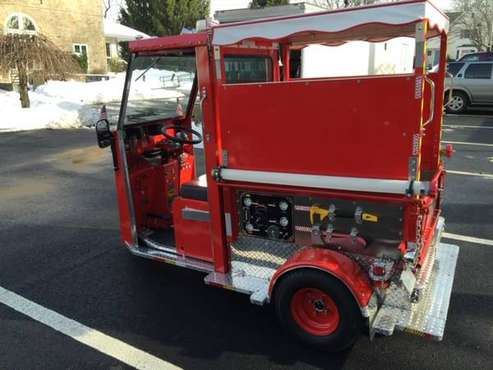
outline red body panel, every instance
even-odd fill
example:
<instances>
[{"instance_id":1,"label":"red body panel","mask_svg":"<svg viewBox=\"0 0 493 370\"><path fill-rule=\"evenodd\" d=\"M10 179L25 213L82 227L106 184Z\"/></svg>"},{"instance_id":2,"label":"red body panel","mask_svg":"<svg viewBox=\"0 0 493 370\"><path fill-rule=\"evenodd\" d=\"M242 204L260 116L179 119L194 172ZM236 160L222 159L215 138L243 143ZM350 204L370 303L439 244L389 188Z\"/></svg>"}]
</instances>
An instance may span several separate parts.
<instances>
[{"instance_id":1,"label":"red body panel","mask_svg":"<svg viewBox=\"0 0 493 370\"><path fill-rule=\"evenodd\" d=\"M206 202L178 197L173 201L173 216L175 235L176 246L179 253L185 256L213 262L213 256L211 242L210 222L184 219L182 210L186 208L196 210L209 212L209 204Z\"/></svg>"},{"instance_id":2,"label":"red body panel","mask_svg":"<svg viewBox=\"0 0 493 370\"><path fill-rule=\"evenodd\" d=\"M221 87L221 106L220 115L223 149L227 150L229 158L228 168L281 172L371 178L408 179L409 157L413 155L413 139L419 132L421 99L415 99L415 77L410 75L406 76L348 79L308 80L266 84L255 84L225 85ZM407 101L405 105L394 104L397 101Z\"/></svg>"},{"instance_id":3,"label":"red body panel","mask_svg":"<svg viewBox=\"0 0 493 370\"><path fill-rule=\"evenodd\" d=\"M131 174L131 182L135 207L136 219L138 227L158 228L162 229L167 228L171 225L171 218L163 218L162 215L169 215L171 212L171 206L173 199L177 196L179 187L179 166L177 160L173 160L166 164L153 167L140 158L139 163L134 163L134 168Z\"/></svg>"},{"instance_id":4,"label":"red body panel","mask_svg":"<svg viewBox=\"0 0 493 370\"><path fill-rule=\"evenodd\" d=\"M314 248L308 247L301 250L297 253L282 266L278 269L272 278L269 289L269 295L271 297L277 282L284 274L296 269L305 268L313 268L322 270L334 276L343 282L351 292L360 306L363 307L367 306L373 292L373 289L369 281L367 276L356 262L343 254L328 249Z\"/></svg>"}]
</instances>

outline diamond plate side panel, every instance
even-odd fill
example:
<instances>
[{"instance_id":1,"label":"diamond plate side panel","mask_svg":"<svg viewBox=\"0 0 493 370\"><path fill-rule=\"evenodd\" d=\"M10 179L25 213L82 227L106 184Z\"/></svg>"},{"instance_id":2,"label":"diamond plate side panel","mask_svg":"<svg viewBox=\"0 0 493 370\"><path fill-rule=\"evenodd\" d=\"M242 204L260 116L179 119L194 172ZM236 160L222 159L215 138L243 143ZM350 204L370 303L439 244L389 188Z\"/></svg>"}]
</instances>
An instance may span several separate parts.
<instances>
[{"instance_id":1,"label":"diamond plate side panel","mask_svg":"<svg viewBox=\"0 0 493 370\"><path fill-rule=\"evenodd\" d=\"M427 255L425 260L419 272L416 277L416 290L419 295L424 288L428 285L436 258L437 248L430 248ZM444 218L440 217L437 224L434 241L435 246L436 240L441 240L441 234L443 230L444 226Z\"/></svg>"},{"instance_id":2,"label":"diamond plate side panel","mask_svg":"<svg viewBox=\"0 0 493 370\"><path fill-rule=\"evenodd\" d=\"M384 303L378 313L371 328L371 332L387 335L391 335L394 330L401 330L412 334L429 337L436 340L442 340L444 332L452 289L459 248L454 245L441 243L436 246L436 254L431 273L429 274L428 283L422 290L420 299L418 303L408 304L408 307L400 304L403 297L398 294L394 297L387 296Z\"/></svg>"},{"instance_id":3,"label":"diamond plate side panel","mask_svg":"<svg viewBox=\"0 0 493 370\"><path fill-rule=\"evenodd\" d=\"M270 279L276 270L282 265L295 253L302 248L293 243L290 243L252 237L240 236L235 242L231 244L231 257L232 275L235 276L247 275L264 279Z\"/></svg>"},{"instance_id":4,"label":"diamond plate side panel","mask_svg":"<svg viewBox=\"0 0 493 370\"><path fill-rule=\"evenodd\" d=\"M437 250L436 259L430 279L426 288L422 290L421 297L419 303L413 305L412 311L408 320L398 320L396 326L401 330L413 333L422 333L431 337L437 340L442 340L445 327L455 272L459 249L456 245L440 244Z\"/></svg>"}]
</instances>

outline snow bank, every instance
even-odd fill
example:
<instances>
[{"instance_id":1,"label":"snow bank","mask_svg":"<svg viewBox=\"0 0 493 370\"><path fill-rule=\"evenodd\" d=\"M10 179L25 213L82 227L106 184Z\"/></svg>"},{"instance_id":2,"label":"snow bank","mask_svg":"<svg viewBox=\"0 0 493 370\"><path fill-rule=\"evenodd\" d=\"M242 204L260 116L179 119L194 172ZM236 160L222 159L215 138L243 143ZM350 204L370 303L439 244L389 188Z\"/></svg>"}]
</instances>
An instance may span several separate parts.
<instances>
[{"instance_id":1,"label":"snow bank","mask_svg":"<svg viewBox=\"0 0 493 370\"><path fill-rule=\"evenodd\" d=\"M38 129L47 128L76 128L84 126L93 125L99 117L99 109L102 104L121 101L125 78L124 74L117 74L111 80L86 83L75 81L50 81L34 90L29 92L31 103L31 108L25 109L20 108L19 93L0 90L0 132ZM177 75L169 71L156 71L150 70L145 74L145 78L133 82L131 100L162 98L176 98L184 96L183 91L190 91L192 82L185 82L177 86L176 79ZM136 70L134 77L140 76Z\"/></svg>"},{"instance_id":2,"label":"snow bank","mask_svg":"<svg viewBox=\"0 0 493 370\"><path fill-rule=\"evenodd\" d=\"M95 121L98 116L98 109L92 105L121 100L124 81L122 75L106 81L87 83L75 81L50 81L34 90L29 92L31 107L23 110L20 106L19 96L17 92L8 92L0 90L0 132L49 128L74 128L83 126Z\"/></svg>"}]
</instances>

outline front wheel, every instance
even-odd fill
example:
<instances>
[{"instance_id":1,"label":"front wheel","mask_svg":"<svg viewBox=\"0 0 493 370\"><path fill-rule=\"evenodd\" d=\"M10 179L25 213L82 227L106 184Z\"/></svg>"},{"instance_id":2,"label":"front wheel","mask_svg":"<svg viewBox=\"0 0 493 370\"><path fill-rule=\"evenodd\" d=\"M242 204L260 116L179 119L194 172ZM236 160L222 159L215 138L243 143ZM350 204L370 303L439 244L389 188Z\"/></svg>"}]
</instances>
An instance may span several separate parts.
<instances>
[{"instance_id":1,"label":"front wheel","mask_svg":"<svg viewBox=\"0 0 493 370\"><path fill-rule=\"evenodd\" d=\"M283 327L305 343L332 352L341 351L353 345L361 332L362 324L362 318L360 310L353 296L341 282L327 273L321 271L305 269L289 273L281 279L274 293L274 301L276 313Z\"/></svg>"}]
</instances>

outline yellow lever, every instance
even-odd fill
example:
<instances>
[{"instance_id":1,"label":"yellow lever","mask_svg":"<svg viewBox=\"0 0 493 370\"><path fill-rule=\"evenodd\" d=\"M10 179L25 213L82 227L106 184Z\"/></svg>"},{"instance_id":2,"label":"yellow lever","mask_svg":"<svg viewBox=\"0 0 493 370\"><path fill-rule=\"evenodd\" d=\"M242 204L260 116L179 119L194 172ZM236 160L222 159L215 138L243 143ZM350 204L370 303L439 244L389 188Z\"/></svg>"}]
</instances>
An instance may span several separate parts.
<instances>
[{"instance_id":1,"label":"yellow lever","mask_svg":"<svg viewBox=\"0 0 493 370\"><path fill-rule=\"evenodd\" d=\"M378 222L378 216L376 215L371 214L367 213L363 213L362 216L362 220L368 222L374 222L374 223Z\"/></svg>"},{"instance_id":2,"label":"yellow lever","mask_svg":"<svg viewBox=\"0 0 493 370\"><path fill-rule=\"evenodd\" d=\"M318 206L318 205L314 205L310 207L310 219L312 226L315 222L314 221L314 216L317 215L320 217L320 221L324 221L322 220L329 215L329 210L324 209Z\"/></svg>"}]
</instances>

